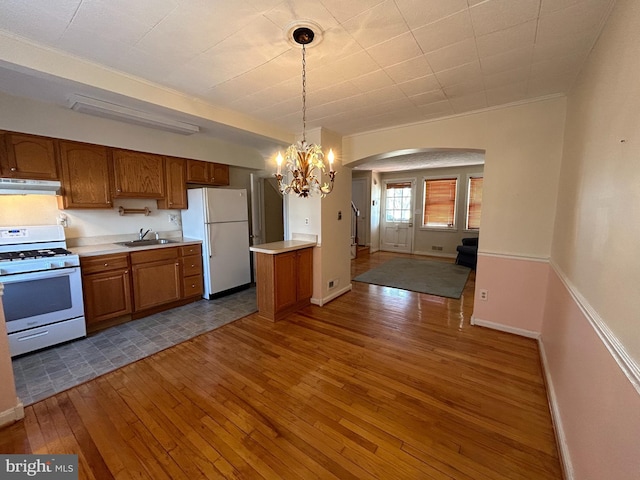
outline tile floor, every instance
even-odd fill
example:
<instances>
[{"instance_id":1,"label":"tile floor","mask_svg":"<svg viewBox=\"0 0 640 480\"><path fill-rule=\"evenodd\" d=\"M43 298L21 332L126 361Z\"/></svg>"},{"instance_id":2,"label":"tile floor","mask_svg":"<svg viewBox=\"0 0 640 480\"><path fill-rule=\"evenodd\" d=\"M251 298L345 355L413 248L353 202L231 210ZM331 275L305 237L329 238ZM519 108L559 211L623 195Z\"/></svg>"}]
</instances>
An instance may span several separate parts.
<instances>
[{"instance_id":1,"label":"tile floor","mask_svg":"<svg viewBox=\"0 0 640 480\"><path fill-rule=\"evenodd\" d=\"M214 300L204 300L110 328L79 340L22 356L12 361L18 397L26 406L127 364L203 333L214 329L257 311L255 287Z\"/></svg>"}]
</instances>

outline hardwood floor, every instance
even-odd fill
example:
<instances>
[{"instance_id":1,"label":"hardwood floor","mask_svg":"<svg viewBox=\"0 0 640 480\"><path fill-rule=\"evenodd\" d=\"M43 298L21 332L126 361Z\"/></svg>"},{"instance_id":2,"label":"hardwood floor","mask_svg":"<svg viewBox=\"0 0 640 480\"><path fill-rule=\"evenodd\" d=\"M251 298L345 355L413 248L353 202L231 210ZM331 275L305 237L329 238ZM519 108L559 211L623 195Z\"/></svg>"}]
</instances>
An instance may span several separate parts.
<instances>
[{"instance_id":1,"label":"hardwood floor","mask_svg":"<svg viewBox=\"0 0 640 480\"><path fill-rule=\"evenodd\" d=\"M313 305L277 323L249 316L28 407L24 420L0 431L0 453L78 453L81 478L102 480L114 478L185 479L207 478L282 479L459 479L472 480L562 479L536 341L469 325L475 277L473 271L459 301L354 282L353 291L320 308ZM371 255L360 253L352 268L353 276L394 256L380 252Z\"/></svg>"}]
</instances>

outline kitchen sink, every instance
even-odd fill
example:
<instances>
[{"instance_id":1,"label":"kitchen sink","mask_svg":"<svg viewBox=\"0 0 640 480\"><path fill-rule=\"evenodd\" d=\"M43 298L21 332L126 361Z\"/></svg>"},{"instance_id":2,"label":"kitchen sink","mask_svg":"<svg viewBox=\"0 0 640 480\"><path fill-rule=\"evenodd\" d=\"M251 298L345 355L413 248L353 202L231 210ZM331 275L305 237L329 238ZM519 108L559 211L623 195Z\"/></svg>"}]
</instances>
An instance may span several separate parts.
<instances>
[{"instance_id":1,"label":"kitchen sink","mask_svg":"<svg viewBox=\"0 0 640 480\"><path fill-rule=\"evenodd\" d=\"M160 245L172 243L176 243L176 240L164 239L145 239L143 240L136 240L125 242L118 242L115 244L127 247L136 247L147 246Z\"/></svg>"}]
</instances>

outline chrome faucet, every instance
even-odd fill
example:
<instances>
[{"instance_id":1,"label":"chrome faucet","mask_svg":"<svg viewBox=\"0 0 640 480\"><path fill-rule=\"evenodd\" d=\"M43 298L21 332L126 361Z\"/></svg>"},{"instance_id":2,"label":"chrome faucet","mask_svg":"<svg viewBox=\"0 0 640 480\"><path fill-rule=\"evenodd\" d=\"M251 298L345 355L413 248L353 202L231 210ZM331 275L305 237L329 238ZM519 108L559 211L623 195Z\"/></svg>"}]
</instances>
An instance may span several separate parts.
<instances>
[{"instance_id":1,"label":"chrome faucet","mask_svg":"<svg viewBox=\"0 0 640 480\"><path fill-rule=\"evenodd\" d=\"M139 232L139 240L143 240L146 235L150 232L150 229L147 229L146 232L143 233L143 228L141 228Z\"/></svg>"}]
</instances>

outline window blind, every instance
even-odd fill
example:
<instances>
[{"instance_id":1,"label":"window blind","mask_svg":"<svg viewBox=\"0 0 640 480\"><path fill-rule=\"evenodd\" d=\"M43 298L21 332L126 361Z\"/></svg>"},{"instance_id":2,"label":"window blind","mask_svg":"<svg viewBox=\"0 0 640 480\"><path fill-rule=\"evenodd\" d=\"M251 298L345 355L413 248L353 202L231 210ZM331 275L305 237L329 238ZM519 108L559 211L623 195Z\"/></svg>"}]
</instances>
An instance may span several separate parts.
<instances>
[{"instance_id":1,"label":"window blind","mask_svg":"<svg viewBox=\"0 0 640 480\"><path fill-rule=\"evenodd\" d=\"M480 228L480 222L482 203L483 181L483 177L471 177L469 180L468 205L467 220L467 229L472 230Z\"/></svg>"},{"instance_id":2,"label":"window blind","mask_svg":"<svg viewBox=\"0 0 640 480\"><path fill-rule=\"evenodd\" d=\"M453 228L455 224L455 209L457 186L457 178L447 178L443 179L425 179L425 196L423 225L433 227L444 227Z\"/></svg>"}]
</instances>

